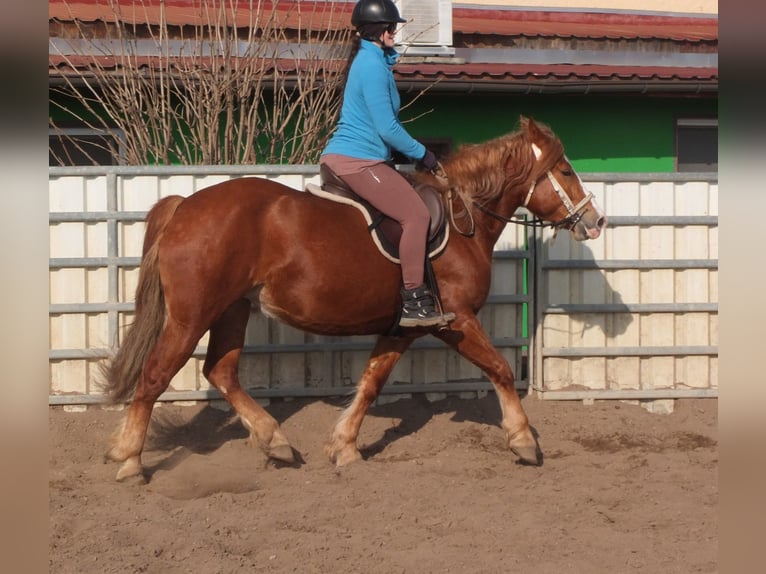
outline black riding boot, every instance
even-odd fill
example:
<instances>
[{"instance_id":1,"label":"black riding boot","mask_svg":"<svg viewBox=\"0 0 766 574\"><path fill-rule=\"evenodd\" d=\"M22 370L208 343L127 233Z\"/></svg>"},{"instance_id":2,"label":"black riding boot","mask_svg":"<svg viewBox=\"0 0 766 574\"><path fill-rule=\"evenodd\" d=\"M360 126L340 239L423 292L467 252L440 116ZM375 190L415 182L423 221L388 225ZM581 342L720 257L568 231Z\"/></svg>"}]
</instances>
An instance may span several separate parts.
<instances>
[{"instance_id":1,"label":"black riding boot","mask_svg":"<svg viewBox=\"0 0 766 574\"><path fill-rule=\"evenodd\" d=\"M456 317L453 313L442 315L436 310L435 302L431 291L424 284L414 289L401 289L402 301L402 311L399 325L403 327L428 327L440 325L445 325Z\"/></svg>"}]
</instances>

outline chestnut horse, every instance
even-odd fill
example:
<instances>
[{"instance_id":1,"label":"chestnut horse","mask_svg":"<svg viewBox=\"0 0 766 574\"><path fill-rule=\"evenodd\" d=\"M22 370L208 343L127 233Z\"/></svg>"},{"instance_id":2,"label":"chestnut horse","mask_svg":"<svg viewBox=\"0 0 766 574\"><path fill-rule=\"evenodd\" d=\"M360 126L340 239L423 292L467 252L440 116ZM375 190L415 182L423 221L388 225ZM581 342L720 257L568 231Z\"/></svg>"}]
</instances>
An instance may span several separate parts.
<instances>
[{"instance_id":1,"label":"chestnut horse","mask_svg":"<svg viewBox=\"0 0 766 574\"><path fill-rule=\"evenodd\" d=\"M400 305L400 267L377 252L358 210L254 176L235 179L200 190L187 198L173 196L162 199L149 211L136 296L135 318L115 356L105 366L105 391L112 402L131 400L123 425L106 457L121 463L116 480L143 476L141 456L153 405L192 354L201 337L210 330L203 374L237 412L253 438L272 459L292 463L295 453L279 425L239 384L238 365L251 308L300 329L324 335L379 335L351 402L334 426L325 449L331 461L339 467L361 458L356 441L365 414L399 359L415 339L431 333L481 369L494 384L502 413L502 425L509 448L525 463L539 464L542 456L514 386L514 375L506 359L494 348L476 316L489 293L493 248L507 222L521 205L557 229L568 229L577 241L598 237L607 220L565 156L562 144L548 127L523 117L517 131L481 144L464 146L442 164L447 179L419 172L413 176L440 189L451 217L450 241L433 263L444 309L457 315L447 329L391 331Z\"/></svg>"}]
</instances>

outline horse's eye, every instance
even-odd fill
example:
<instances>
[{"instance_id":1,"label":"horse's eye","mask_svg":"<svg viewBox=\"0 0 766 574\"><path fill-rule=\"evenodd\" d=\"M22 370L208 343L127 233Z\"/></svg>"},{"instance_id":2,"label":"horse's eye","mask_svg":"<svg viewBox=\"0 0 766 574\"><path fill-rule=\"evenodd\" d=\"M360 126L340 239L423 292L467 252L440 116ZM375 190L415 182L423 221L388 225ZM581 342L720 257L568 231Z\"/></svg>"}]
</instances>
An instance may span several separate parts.
<instances>
[{"instance_id":1,"label":"horse's eye","mask_svg":"<svg viewBox=\"0 0 766 574\"><path fill-rule=\"evenodd\" d=\"M572 171L568 169L562 169L564 170L560 170L562 175L567 177L572 175Z\"/></svg>"}]
</instances>

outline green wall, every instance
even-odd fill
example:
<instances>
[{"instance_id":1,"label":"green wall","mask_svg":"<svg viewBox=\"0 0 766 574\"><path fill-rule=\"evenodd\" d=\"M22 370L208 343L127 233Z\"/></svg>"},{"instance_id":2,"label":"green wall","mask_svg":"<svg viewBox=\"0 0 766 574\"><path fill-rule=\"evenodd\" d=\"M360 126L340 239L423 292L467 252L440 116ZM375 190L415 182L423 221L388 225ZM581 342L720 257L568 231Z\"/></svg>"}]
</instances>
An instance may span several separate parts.
<instances>
[{"instance_id":1,"label":"green wall","mask_svg":"<svg viewBox=\"0 0 766 574\"><path fill-rule=\"evenodd\" d=\"M579 172L674 172L674 121L679 116L717 117L717 97L678 97L586 95L568 96L543 95L523 96L512 94L451 94L422 97L401 112L402 119L418 118L406 124L411 134L418 138L452 138L454 144L481 142L517 129L519 115L528 116L549 125L562 140L568 157ZM407 103L408 94L402 94L403 106Z\"/></svg>"},{"instance_id":2,"label":"green wall","mask_svg":"<svg viewBox=\"0 0 766 574\"><path fill-rule=\"evenodd\" d=\"M563 141L567 155L577 170L583 172L673 172L675 119L682 116L718 117L718 101L716 95L701 97L660 97L649 95L572 95L462 94L427 94L402 110L401 119L417 118L405 125L415 138L451 139L455 146L465 143L479 143L512 131L517 128L519 115L525 115L548 124ZM58 121L64 120L66 115L55 106L50 106L50 114ZM76 102L63 100L60 94L56 98L78 113L83 112ZM403 106L417 94L406 94L402 95Z\"/></svg>"}]
</instances>

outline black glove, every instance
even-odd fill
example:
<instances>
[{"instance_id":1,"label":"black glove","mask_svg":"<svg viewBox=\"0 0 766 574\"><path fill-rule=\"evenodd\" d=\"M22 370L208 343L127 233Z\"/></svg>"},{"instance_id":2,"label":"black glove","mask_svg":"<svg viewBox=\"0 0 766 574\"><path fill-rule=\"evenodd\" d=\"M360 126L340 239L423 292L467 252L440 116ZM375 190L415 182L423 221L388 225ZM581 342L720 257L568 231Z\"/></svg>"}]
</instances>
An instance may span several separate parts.
<instances>
[{"instance_id":1,"label":"black glove","mask_svg":"<svg viewBox=\"0 0 766 574\"><path fill-rule=\"evenodd\" d=\"M425 155L423 157L420 161L423 166L429 171L434 171L438 166L438 162L436 157L434 153L430 150L426 149Z\"/></svg>"}]
</instances>

